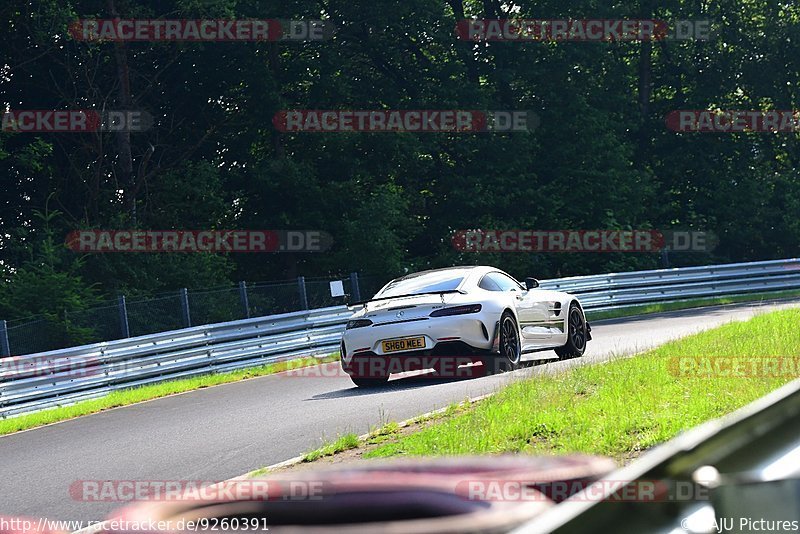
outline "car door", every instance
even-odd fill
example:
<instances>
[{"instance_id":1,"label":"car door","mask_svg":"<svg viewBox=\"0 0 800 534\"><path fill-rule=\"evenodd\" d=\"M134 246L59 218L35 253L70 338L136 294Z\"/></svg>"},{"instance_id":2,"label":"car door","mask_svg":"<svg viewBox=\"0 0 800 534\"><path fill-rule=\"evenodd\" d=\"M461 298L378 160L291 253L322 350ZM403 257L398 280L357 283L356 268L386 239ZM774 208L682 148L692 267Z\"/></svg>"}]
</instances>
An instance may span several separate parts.
<instances>
[{"instance_id":1,"label":"car door","mask_svg":"<svg viewBox=\"0 0 800 534\"><path fill-rule=\"evenodd\" d=\"M501 292L508 294L506 301L515 309L519 323L521 334L522 351L535 349L546 345L551 336L548 330L540 326L547 320L547 311L546 304L538 301L514 279L502 272L496 271L486 274L479 283L480 287L487 290Z\"/></svg>"},{"instance_id":2,"label":"car door","mask_svg":"<svg viewBox=\"0 0 800 534\"><path fill-rule=\"evenodd\" d=\"M493 282L497 284L502 290L514 293L512 301L516 308L522 334L523 350L547 346L554 334L548 324L548 303L538 297L536 289L526 290L514 279L501 272L490 273Z\"/></svg>"}]
</instances>

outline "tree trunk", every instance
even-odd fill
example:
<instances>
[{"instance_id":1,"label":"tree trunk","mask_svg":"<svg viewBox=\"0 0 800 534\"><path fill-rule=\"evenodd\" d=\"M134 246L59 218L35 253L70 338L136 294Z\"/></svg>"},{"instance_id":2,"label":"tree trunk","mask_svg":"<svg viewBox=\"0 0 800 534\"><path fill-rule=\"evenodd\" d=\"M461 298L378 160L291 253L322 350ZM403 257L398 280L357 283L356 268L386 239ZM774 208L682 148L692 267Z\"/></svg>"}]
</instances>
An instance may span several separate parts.
<instances>
[{"instance_id":1,"label":"tree trunk","mask_svg":"<svg viewBox=\"0 0 800 534\"><path fill-rule=\"evenodd\" d=\"M136 200L136 177L133 171L131 140L130 132L125 128L115 134L118 150L117 173L119 177L119 181L124 189L124 199L125 209L129 213L132 225L137 225ZM120 110L129 112L132 108L129 68L127 60L127 48L124 41L115 41L114 46L114 55L117 68L118 100ZM119 16L116 10L114 0L108 0L108 10L113 19Z\"/></svg>"}]
</instances>

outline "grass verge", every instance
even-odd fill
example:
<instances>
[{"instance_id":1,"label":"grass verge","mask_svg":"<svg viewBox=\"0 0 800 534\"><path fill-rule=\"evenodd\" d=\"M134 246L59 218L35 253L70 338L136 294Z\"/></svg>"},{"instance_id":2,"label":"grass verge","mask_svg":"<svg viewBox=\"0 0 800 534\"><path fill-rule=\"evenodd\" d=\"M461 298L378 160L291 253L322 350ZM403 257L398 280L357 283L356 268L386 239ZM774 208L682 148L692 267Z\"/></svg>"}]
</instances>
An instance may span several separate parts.
<instances>
[{"instance_id":1,"label":"grass verge","mask_svg":"<svg viewBox=\"0 0 800 534\"><path fill-rule=\"evenodd\" d=\"M96 399L81 401L73 405L49 409L38 412L0 420L0 435L4 435L119 407L180 393L277 373L292 369L338 360L338 353L321 358L312 357L298 359L229 372L168 381L156 384L116 391Z\"/></svg>"},{"instance_id":2,"label":"grass verge","mask_svg":"<svg viewBox=\"0 0 800 534\"><path fill-rule=\"evenodd\" d=\"M426 427L420 431L389 440L363 453L364 459L373 457L467 454L490 454L507 452L557 454L577 452L607 455L623 461L698 424L728 413L764 395L797 376L797 372L762 373L768 376L733 377L714 372L713 357L736 357L745 363L755 358L800 357L800 310L792 309L758 316L749 321L733 323L672 342L637 357L614 360L602 365L582 366L554 376L543 375L511 384L497 394L458 413ZM679 375L680 364L701 357L712 364L705 371Z\"/></svg>"},{"instance_id":3,"label":"grass verge","mask_svg":"<svg viewBox=\"0 0 800 534\"><path fill-rule=\"evenodd\" d=\"M303 456L303 462L312 462L320 458L334 455L341 452L355 448L359 446L359 437L355 434L349 433L339 437L334 441L326 444L320 448L310 452Z\"/></svg>"},{"instance_id":4,"label":"grass verge","mask_svg":"<svg viewBox=\"0 0 800 534\"><path fill-rule=\"evenodd\" d=\"M747 302L755 302L796 297L800 297L800 289L791 291L771 292L755 294L704 298L627 307L623 308L604 311L586 311L587 320L594 321L663 312L695 308L707 306L723 305Z\"/></svg>"}]
</instances>

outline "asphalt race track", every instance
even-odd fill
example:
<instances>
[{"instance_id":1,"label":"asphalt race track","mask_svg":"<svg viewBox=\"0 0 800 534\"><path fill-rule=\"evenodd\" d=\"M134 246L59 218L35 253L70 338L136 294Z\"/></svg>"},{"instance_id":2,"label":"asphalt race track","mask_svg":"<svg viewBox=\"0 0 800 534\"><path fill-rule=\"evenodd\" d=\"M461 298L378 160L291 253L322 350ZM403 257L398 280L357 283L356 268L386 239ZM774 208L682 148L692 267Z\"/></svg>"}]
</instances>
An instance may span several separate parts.
<instances>
[{"instance_id":1,"label":"asphalt race track","mask_svg":"<svg viewBox=\"0 0 800 534\"><path fill-rule=\"evenodd\" d=\"M442 382L418 377L394 379L385 390L357 390L346 376L269 376L187 393L101 413L0 438L0 514L68 520L101 520L121 504L75 501L69 494L70 485L79 480L221 480L237 476L256 468L279 462L310 450L343 432L363 433L387 421L399 421L472 397L491 392L506 382L534 372L549 372L588 362L600 362L612 356L635 353L661 343L734 320L745 320L761 310L800 305L798 300L763 306L748 304L674 312L593 323L593 339L583 359L550 363L510 374Z\"/></svg>"}]
</instances>

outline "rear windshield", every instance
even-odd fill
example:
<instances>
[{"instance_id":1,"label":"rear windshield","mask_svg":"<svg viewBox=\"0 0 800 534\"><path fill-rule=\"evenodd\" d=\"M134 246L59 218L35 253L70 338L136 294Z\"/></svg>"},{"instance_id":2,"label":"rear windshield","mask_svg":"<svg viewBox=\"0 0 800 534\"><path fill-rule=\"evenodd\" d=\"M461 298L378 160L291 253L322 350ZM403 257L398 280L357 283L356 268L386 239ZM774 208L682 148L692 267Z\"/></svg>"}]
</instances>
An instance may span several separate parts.
<instances>
[{"instance_id":1,"label":"rear windshield","mask_svg":"<svg viewBox=\"0 0 800 534\"><path fill-rule=\"evenodd\" d=\"M407 279L397 280L392 282L382 291L378 293L375 297L385 297L425 293L440 291L455 290L465 278L465 271L443 271L424 274Z\"/></svg>"}]
</instances>

